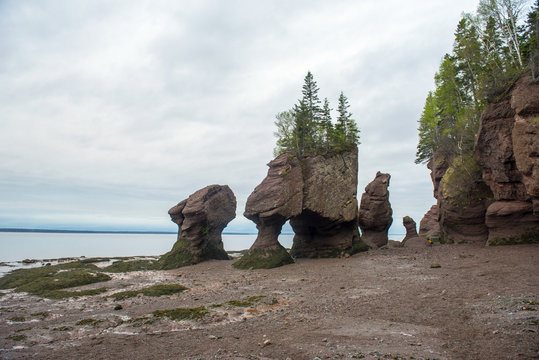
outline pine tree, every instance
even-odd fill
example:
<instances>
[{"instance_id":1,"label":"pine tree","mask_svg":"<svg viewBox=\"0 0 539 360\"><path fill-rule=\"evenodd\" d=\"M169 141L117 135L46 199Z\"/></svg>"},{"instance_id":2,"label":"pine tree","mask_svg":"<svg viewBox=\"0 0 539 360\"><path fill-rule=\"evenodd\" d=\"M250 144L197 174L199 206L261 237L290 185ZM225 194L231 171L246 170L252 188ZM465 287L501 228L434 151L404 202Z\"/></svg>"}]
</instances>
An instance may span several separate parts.
<instances>
[{"instance_id":1,"label":"pine tree","mask_svg":"<svg viewBox=\"0 0 539 360\"><path fill-rule=\"evenodd\" d=\"M316 130L318 127L322 112L318 95L319 90L311 72L309 71L305 77L302 92L303 97L298 104L294 106L295 127L294 131L294 135L297 139L298 148L297 151L299 155L303 155L312 152L316 145Z\"/></svg>"},{"instance_id":2,"label":"pine tree","mask_svg":"<svg viewBox=\"0 0 539 360\"><path fill-rule=\"evenodd\" d=\"M292 109L277 114L275 124L278 130L273 134L278 138L274 152L276 156L285 152L290 152L299 156L346 151L359 144L359 132L356 122L351 118L352 114L348 110L349 106L347 97L341 92L339 99L339 117L337 126L333 126L329 102L326 97L321 108L318 94L319 90L311 72L307 72L302 89L302 97Z\"/></svg>"},{"instance_id":3,"label":"pine tree","mask_svg":"<svg viewBox=\"0 0 539 360\"><path fill-rule=\"evenodd\" d=\"M359 131L355 122L351 117L352 115L348 110L350 106L347 97L341 91L338 101L338 106L337 110L339 115L337 119L337 123L335 127L334 138L335 145L336 149L340 150L344 150L348 149L357 144L359 138L358 133Z\"/></svg>"},{"instance_id":4,"label":"pine tree","mask_svg":"<svg viewBox=\"0 0 539 360\"><path fill-rule=\"evenodd\" d=\"M532 76L535 80L539 80L539 0L536 0L534 7L532 9L528 14L525 30L523 36L522 52L525 63L528 63L532 72Z\"/></svg>"},{"instance_id":5,"label":"pine tree","mask_svg":"<svg viewBox=\"0 0 539 360\"><path fill-rule=\"evenodd\" d=\"M455 63L457 67L458 75L461 81L462 86L468 96L477 108L479 106L478 87L478 82L482 72L483 60L481 49L481 45L478 33L474 25L464 16L460 21L457 27L453 49L455 56Z\"/></svg>"},{"instance_id":6,"label":"pine tree","mask_svg":"<svg viewBox=\"0 0 539 360\"><path fill-rule=\"evenodd\" d=\"M320 125L319 129L320 137L320 145L327 151L331 145L331 140L333 137L333 124L331 121L331 110L329 106L329 102L327 98L324 98L324 105L322 108L322 113L320 119Z\"/></svg>"}]
</instances>

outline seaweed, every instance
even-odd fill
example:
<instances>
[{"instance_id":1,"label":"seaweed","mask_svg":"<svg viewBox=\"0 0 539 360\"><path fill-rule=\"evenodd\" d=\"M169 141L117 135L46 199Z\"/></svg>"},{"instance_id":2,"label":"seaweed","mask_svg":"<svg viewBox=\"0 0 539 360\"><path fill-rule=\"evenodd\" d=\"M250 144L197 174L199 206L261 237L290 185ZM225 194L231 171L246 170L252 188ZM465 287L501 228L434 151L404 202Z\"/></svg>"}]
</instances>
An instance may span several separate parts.
<instances>
[{"instance_id":1,"label":"seaweed","mask_svg":"<svg viewBox=\"0 0 539 360\"><path fill-rule=\"evenodd\" d=\"M166 317L172 320L193 320L198 321L202 320L205 316L209 314L209 312L203 305L202 307L192 308L179 308L168 310L157 310L152 313L153 317L159 318Z\"/></svg>"},{"instance_id":2,"label":"seaweed","mask_svg":"<svg viewBox=\"0 0 539 360\"><path fill-rule=\"evenodd\" d=\"M30 294L43 297L58 298L73 296L93 295L105 291L102 289L86 290L75 292L71 292L59 291L63 289L81 286L111 280L110 276L100 272L98 267L92 264L85 264L77 261L68 263L29 269L20 269L10 272L0 279L0 289L9 289L14 288L16 292L26 292Z\"/></svg>"},{"instance_id":3,"label":"seaweed","mask_svg":"<svg viewBox=\"0 0 539 360\"><path fill-rule=\"evenodd\" d=\"M116 300L124 300L124 299L137 296L138 294L142 294L146 296L157 297L166 295L170 295L184 291L188 289L184 286L177 284L160 284L137 290L124 291L116 293L110 296Z\"/></svg>"},{"instance_id":4,"label":"seaweed","mask_svg":"<svg viewBox=\"0 0 539 360\"><path fill-rule=\"evenodd\" d=\"M136 271L158 270L160 267L156 261L152 260L135 260L131 261L116 261L111 265L104 268L103 271L108 272L116 273Z\"/></svg>"},{"instance_id":5,"label":"seaweed","mask_svg":"<svg viewBox=\"0 0 539 360\"><path fill-rule=\"evenodd\" d=\"M277 249L255 249L250 251L233 264L234 267L238 269L268 269L294 263L293 259L283 246Z\"/></svg>"}]
</instances>

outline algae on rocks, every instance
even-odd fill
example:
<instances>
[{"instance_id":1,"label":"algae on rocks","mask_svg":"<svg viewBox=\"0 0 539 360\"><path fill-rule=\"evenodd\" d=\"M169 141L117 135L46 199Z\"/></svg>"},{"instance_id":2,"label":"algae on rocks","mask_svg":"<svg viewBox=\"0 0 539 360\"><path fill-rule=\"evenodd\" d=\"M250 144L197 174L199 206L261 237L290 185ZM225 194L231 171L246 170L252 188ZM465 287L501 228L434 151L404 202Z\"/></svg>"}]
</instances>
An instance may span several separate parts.
<instances>
[{"instance_id":1,"label":"algae on rocks","mask_svg":"<svg viewBox=\"0 0 539 360\"><path fill-rule=\"evenodd\" d=\"M226 260L230 258L224 249L222 239L222 231L235 216L236 200L232 191L227 185L211 185L197 191L170 209L169 213L171 220L178 225L178 234L177 241L171 250L160 258L158 262L161 269L172 269L195 264L209 259Z\"/></svg>"},{"instance_id":2,"label":"algae on rocks","mask_svg":"<svg viewBox=\"0 0 539 360\"><path fill-rule=\"evenodd\" d=\"M92 264L85 264L78 261L50 266L46 266L37 268L15 270L3 276L0 280L0 289L9 289L14 288L16 292L26 292L33 295L50 298L61 298L77 296L93 295L104 292L105 288L74 291L65 291L65 289L101 282L107 281L112 278L106 274L102 273L98 267Z\"/></svg>"},{"instance_id":3,"label":"algae on rocks","mask_svg":"<svg viewBox=\"0 0 539 360\"><path fill-rule=\"evenodd\" d=\"M337 257L351 250L359 238L357 220L358 208L357 199L358 149L354 148L344 152L297 157L289 153L281 154L269 163L267 175L251 194L247 200L244 216L253 221L257 226L258 232L256 240L249 250L234 266L241 269L258 268L270 268L292 263L292 257L300 258ZM288 219L295 235L293 241L292 254L288 253L277 240L284 224Z\"/></svg>"},{"instance_id":4,"label":"algae on rocks","mask_svg":"<svg viewBox=\"0 0 539 360\"><path fill-rule=\"evenodd\" d=\"M233 264L234 267L238 269L268 269L290 264L294 262L288 251L283 247L281 246L274 249L254 249L250 251Z\"/></svg>"}]
</instances>

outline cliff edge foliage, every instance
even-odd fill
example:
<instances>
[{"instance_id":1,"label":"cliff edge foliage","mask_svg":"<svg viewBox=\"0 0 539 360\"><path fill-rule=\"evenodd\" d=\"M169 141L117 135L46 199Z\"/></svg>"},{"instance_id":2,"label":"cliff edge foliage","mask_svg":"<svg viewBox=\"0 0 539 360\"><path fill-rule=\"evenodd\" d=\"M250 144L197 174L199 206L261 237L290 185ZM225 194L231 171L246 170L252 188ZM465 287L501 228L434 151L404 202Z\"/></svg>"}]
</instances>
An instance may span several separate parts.
<instances>
[{"instance_id":1,"label":"cliff edge foliage","mask_svg":"<svg viewBox=\"0 0 539 360\"><path fill-rule=\"evenodd\" d=\"M527 2L520 0L481 0L475 14L464 14L457 27L452 53L444 56L438 71L435 76L435 89L427 95L423 112L419 121L419 142L417 146L416 163L427 163L433 159L435 153L446 158L462 157L473 153L481 115L487 104L505 96L507 91L524 71L530 71L539 79L539 60L538 37L539 19L538 14L539 0L536 0L525 20L523 14Z\"/></svg>"},{"instance_id":2,"label":"cliff edge foliage","mask_svg":"<svg viewBox=\"0 0 539 360\"><path fill-rule=\"evenodd\" d=\"M341 91L338 101L338 116L334 125L332 121L331 110L328 99L324 99L323 106L318 95L319 89L310 70L305 77L302 92L302 97L292 109L277 114L275 123L277 130L274 134L278 138L274 153L275 157L286 152L299 156L341 152L351 150L359 144L359 131L356 123L348 109L349 105L347 97Z\"/></svg>"}]
</instances>

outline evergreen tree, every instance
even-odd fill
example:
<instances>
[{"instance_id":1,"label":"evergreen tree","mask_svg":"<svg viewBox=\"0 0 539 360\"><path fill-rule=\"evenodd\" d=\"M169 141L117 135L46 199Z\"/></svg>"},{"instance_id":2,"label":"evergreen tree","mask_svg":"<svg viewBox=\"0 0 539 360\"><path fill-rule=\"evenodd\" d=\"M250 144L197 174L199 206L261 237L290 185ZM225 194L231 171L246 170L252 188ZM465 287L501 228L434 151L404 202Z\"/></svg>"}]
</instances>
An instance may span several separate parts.
<instances>
[{"instance_id":1,"label":"evergreen tree","mask_svg":"<svg viewBox=\"0 0 539 360\"><path fill-rule=\"evenodd\" d=\"M478 93L478 80L482 71L483 59L481 49L481 45L477 31L474 25L464 16L458 24L453 48L453 52L455 55L455 63L457 67L459 79L462 87L467 95L477 107L479 102Z\"/></svg>"},{"instance_id":2,"label":"evergreen tree","mask_svg":"<svg viewBox=\"0 0 539 360\"><path fill-rule=\"evenodd\" d=\"M320 143L326 151L329 150L333 136L334 131L331 116L331 110L329 106L329 102L327 98L324 98L324 102L321 114L320 123L319 125Z\"/></svg>"},{"instance_id":3,"label":"evergreen tree","mask_svg":"<svg viewBox=\"0 0 539 360\"><path fill-rule=\"evenodd\" d=\"M348 100L341 91L339 99L339 106L338 110L339 116L337 125L333 126L329 102L326 97L321 108L318 94L319 90L311 72L308 72L304 80L304 84L302 88L302 97L292 110L282 112L277 114L275 124L278 130L273 134L278 138L274 152L275 156L285 152L290 152L298 156L345 151L349 150L358 144L359 136L356 122L351 118L352 114L348 111L349 107Z\"/></svg>"},{"instance_id":4,"label":"evergreen tree","mask_svg":"<svg viewBox=\"0 0 539 360\"><path fill-rule=\"evenodd\" d=\"M322 109L320 107L320 101L318 97L318 93L319 89L310 70L305 77L302 92L303 97L298 104L294 106L294 115L296 123L294 134L297 139L298 148L297 151L300 156L313 151L317 142L317 136L316 132L319 124L322 113Z\"/></svg>"},{"instance_id":5,"label":"evergreen tree","mask_svg":"<svg viewBox=\"0 0 539 360\"><path fill-rule=\"evenodd\" d=\"M539 77L539 0L536 0L534 6L528 14L523 39L522 52L525 63L528 63L531 69L533 78L537 80Z\"/></svg>"},{"instance_id":6,"label":"evergreen tree","mask_svg":"<svg viewBox=\"0 0 539 360\"><path fill-rule=\"evenodd\" d=\"M485 22L492 17L503 38L505 47L507 51L507 59L517 68L521 69L524 65L522 58L521 46L521 42L519 38L519 32L518 23L521 13L528 0L480 0L477 12L480 18Z\"/></svg>"},{"instance_id":7,"label":"evergreen tree","mask_svg":"<svg viewBox=\"0 0 539 360\"><path fill-rule=\"evenodd\" d=\"M503 93L522 71L522 56L526 57L530 52L527 44L533 47L531 34L538 30L537 17L538 0L529 15L526 32L518 29L519 16L525 0L481 0L476 15L466 14L457 26L452 54L445 55L435 76L435 90L428 94L419 123L419 139L416 156L416 163L423 163L431 161L435 153L447 159L470 158L473 154L476 135L479 127L480 115L487 103ZM535 22L535 27L529 25Z\"/></svg>"},{"instance_id":8,"label":"evergreen tree","mask_svg":"<svg viewBox=\"0 0 539 360\"><path fill-rule=\"evenodd\" d=\"M427 97L419 123L419 142L417 148L415 163L427 163L433 158L435 150L438 146L440 138L440 132L438 110L436 103L436 98L433 92L429 92Z\"/></svg>"},{"instance_id":9,"label":"evergreen tree","mask_svg":"<svg viewBox=\"0 0 539 360\"><path fill-rule=\"evenodd\" d=\"M352 118L352 114L348 110L350 106L347 97L341 91L338 101L338 109L337 107L338 114L337 123L335 127L334 137L335 147L340 150L348 149L357 144L359 139L357 126L355 122Z\"/></svg>"}]
</instances>

